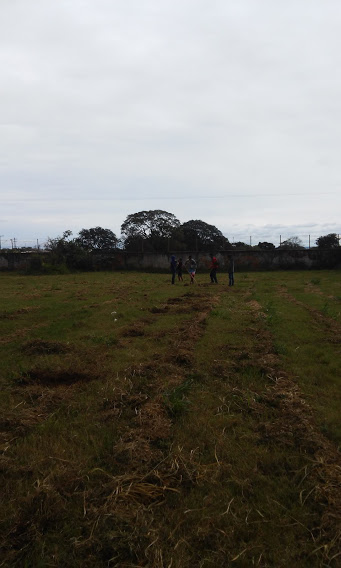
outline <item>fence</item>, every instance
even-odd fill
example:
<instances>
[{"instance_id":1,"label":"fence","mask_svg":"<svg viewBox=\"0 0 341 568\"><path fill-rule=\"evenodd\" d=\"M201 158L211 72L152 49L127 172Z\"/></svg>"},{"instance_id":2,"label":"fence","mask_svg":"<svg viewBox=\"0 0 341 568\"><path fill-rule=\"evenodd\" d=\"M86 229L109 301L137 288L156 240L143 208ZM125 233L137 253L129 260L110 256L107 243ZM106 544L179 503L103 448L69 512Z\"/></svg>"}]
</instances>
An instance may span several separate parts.
<instances>
[{"instance_id":1,"label":"fence","mask_svg":"<svg viewBox=\"0 0 341 568\"><path fill-rule=\"evenodd\" d=\"M251 249L247 250L222 251L216 254L221 271L227 270L229 256L232 252L237 271L247 271L289 269L341 269L341 247L333 249L284 249L262 250ZM117 250L105 252L88 253L86 265L86 270L132 270L169 272L170 260L170 254L144 253L128 253ZM39 271L44 265L48 267L50 260L50 252L40 252L39 256L31 252L0 252L0 270ZM205 272L209 269L211 262L211 256L208 252L183 251L176 255L185 258L190 254L196 259L199 272Z\"/></svg>"},{"instance_id":2,"label":"fence","mask_svg":"<svg viewBox=\"0 0 341 568\"><path fill-rule=\"evenodd\" d=\"M273 234L254 235L240 234L238 233L233 236L225 234L225 236L233 246L236 243L244 243L248 246L257 246L259 242L266 242L274 244L276 248L289 239L294 238L300 242L304 248L310 249L316 246L316 241L321 235L320 233L300 234L296 235L279 233ZM40 237L34 239L16 238L5 238L4 235L0 235L0 250L15 250L19 249L36 250L44 250L45 246L46 238ZM340 235L338 235L339 242L340 244Z\"/></svg>"}]
</instances>

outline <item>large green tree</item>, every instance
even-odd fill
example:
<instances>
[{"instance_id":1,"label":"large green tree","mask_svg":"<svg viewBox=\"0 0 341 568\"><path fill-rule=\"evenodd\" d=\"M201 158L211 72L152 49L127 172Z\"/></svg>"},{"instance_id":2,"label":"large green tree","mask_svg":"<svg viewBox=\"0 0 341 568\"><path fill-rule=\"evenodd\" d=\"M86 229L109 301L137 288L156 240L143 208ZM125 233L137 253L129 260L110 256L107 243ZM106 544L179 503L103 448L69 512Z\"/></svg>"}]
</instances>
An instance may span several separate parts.
<instances>
[{"instance_id":1,"label":"large green tree","mask_svg":"<svg viewBox=\"0 0 341 568\"><path fill-rule=\"evenodd\" d=\"M125 248L128 250L139 250L160 252L169 250L170 245L170 241L175 233L180 228L180 221L176 218L174 214L161 210L151 210L147 211L143 211L128 215L125 221L121 226L121 230L124 241Z\"/></svg>"},{"instance_id":2,"label":"large green tree","mask_svg":"<svg viewBox=\"0 0 341 568\"><path fill-rule=\"evenodd\" d=\"M217 227L200 220L190 220L181 225L183 236L187 250L196 251L206 251L214 253L214 252L228 248L229 244L228 240Z\"/></svg>"},{"instance_id":3,"label":"large green tree","mask_svg":"<svg viewBox=\"0 0 341 568\"><path fill-rule=\"evenodd\" d=\"M320 248L325 248L330 249L337 248L339 245L339 239L337 234L335 233L331 233L329 234L324 236L320 236L316 241L317 246Z\"/></svg>"},{"instance_id":4,"label":"large green tree","mask_svg":"<svg viewBox=\"0 0 341 568\"><path fill-rule=\"evenodd\" d=\"M246 243L242 241L236 241L232 243L232 248L235 249L242 250L251 249L253 248L252 245Z\"/></svg>"},{"instance_id":5,"label":"large green tree","mask_svg":"<svg viewBox=\"0 0 341 568\"><path fill-rule=\"evenodd\" d=\"M271 250L275 249L275 245L273 243L267 242L259 242L256 248L258 247L259 249L264 250Z\"/></svg>"},{"instance_id":6,"label":"large green tree","mask_svg":"<svg viewBox=\"0 0 341 568\"><path fill-rule=\"evenodd\" d=\"M83 248L89 251L96 250L108 250L116 248L118 241L117 236L109 229L105 229L101 227L97 227L93 228L87 229L82 229L79 233L78 237L75 241Z\"/></svg>"}]
</instances>

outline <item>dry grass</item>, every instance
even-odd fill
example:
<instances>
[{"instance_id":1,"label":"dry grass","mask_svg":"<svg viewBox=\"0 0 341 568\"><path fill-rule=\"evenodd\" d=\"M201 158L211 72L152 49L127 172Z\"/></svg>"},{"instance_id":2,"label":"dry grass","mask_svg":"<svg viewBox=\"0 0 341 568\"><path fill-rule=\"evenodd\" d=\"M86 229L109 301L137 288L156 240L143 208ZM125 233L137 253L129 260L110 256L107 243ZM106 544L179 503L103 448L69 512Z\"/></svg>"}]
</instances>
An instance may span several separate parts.
<instances>
[{"instance_id":1,"label":"dry grass","mask_svg":"<svg viewBox=\"0 0 341 568\"><path fill-rule=\"evenodd\" d=\"M5 521L2 544L4 566L131 567L166 568L252 566L338 566L341 552L340 456L334 442L319 429L312 402L276 347L273 327L279 315L266 304L268 295L253 297L255 283L251 278L233 290L202 284L191 288L156 285L154 277L129 274L124 283L109 276L77 276L67 289L71 318L64 318L65 287L41 283L39 291L26 290L24 302L39 300L40 309L21 313L27 319L26 332L20 336L19 329L7 329L9 350L22 360L4 378L3 458L1 463L4 486ZM41 328L46 315L35 321L43 309L50 310L51 327ZM315 323L325 328L326 320L308 310ZM2 318L4 326L16 325L18 318ZM60 302L58 308L51 301L51 294ZM96 301L100 289L104 298Z\"/></svg>"}]
</instances>

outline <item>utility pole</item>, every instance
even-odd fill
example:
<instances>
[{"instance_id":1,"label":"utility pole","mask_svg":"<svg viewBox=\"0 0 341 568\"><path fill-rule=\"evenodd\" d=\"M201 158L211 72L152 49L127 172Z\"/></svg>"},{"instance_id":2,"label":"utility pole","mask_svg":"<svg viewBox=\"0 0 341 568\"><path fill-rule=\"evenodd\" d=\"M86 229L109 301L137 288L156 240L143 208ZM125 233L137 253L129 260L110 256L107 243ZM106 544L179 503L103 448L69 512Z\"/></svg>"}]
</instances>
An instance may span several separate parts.
<instances>
[{"instance_id":1,"label":"utility pole","mask_svg":"<svg viewBox=\"0 0 341 568\"><path fill-rule=\"evenodd\" d=\"M2 247L1 244L1 238L5 236L4 235L0 235L0 251Z\"/></svg>"},{"instance_id":2,"label":"utility pole","mask_svg":"<svg viewBox=\"0 0 341 568\"><path fill-rule=\"evenodd\" d=\"M310 248L310 233L309 235L309 250Z\"/></svg>"},{"instance_id":3,"label":"utility pole","mask_svg":"<svg viewBox=\"0 0 341 568\"><path fill-rule=\"evenodd\" d=\"M280 247L281 245L281 234L280 236Z\"/></svg>"}]
</instances>

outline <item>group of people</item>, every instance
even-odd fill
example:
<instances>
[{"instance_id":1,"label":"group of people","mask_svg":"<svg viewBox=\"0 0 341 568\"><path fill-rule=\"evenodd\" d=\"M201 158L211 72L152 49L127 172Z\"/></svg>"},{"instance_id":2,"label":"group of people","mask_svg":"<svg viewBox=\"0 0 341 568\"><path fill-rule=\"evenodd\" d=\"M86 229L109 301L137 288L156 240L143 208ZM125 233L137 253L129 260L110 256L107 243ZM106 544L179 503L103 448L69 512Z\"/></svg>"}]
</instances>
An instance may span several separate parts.
<instances>
[{"instance_id":1,"label":"group of people","mask_svg":"<svg viewBox=\"0 0 341 568\"><path fill-rule=\"evenodd\" d=\"M184 264L182 258L177 259L172 254L171 259L170 267L172 276L172 283L173 285L177 274L179 281L183 281L183 268L184 266L190 276L190 284L194 284L197 264L190 254ZM211 284L218 284L217 275L217 271L219 267L218 261L215 256L212 256L211 264L210 269L210 274ZM228 264L229 286L234 286L234 261L231 255L228 258Z\"/></svg>"},{"instance_id":2,"label":"group of people","mask_svg":"<svg viewBox=\"0 0 341 568\"><path fill-rule=\"evenodd\" d=\"M172 275L172 283L173 285L175 282L176 273L178 276L178 280L183 282L183 266L187 270L190 276L190 284L194 283L197 265L195 260L189 255L188 259L183 263L182 257L177 261L174 255L172 255L171 260L170 267Z\"/></svg>"}]
</instances>

